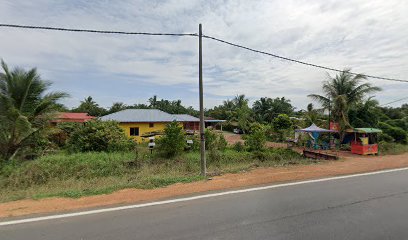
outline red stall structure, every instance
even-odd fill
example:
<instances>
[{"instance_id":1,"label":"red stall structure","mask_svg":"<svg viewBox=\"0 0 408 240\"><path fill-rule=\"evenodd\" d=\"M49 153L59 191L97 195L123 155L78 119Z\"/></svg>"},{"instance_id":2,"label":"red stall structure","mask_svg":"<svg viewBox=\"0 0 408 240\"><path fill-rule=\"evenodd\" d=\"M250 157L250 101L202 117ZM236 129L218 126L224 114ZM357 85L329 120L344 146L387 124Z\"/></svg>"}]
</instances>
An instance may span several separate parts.
<instances>
[{"instance_id":1,"label":"red stall structure","mask_svg":"<svg viewBox=\"0 0 408 240\"><path fill-rule=\"evenodd\" d=\"M382 130L374 128L353 128L355 129L351 129L347 130L347 133L352 134L354 135L352 140L351 143L351 151L353 154L366 155L377 155L378 153L378 138L377 134L382 132Z\"/></svg>"}]
</instances>

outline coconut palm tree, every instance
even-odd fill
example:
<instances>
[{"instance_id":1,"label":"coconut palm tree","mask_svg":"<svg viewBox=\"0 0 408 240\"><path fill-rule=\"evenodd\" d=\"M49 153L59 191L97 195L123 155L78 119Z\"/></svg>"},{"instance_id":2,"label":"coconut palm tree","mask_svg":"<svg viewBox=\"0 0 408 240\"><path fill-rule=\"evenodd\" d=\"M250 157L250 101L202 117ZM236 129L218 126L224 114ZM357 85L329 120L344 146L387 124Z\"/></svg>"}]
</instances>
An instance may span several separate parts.
<instances>
[{"instance_id":1,"label":"coconut palm tree","mask_svg":"<svg viewBox=\"0 0 408 240\"><path fill-rule=\"evenodd\" d=\"M7 160L12 158L26 147L36 145L32 141L34 137L43 132L46 127L59 99L67 96L67 94L62 92L46 92L51 84L49 82L42 80L40 76L35 68L28 71L18 67L11 70L2 59L1 64L3 71L0 75L0 157Z\"/></svg>"},{"instance_id":2,"label":"coconut palm tree","mask_svg":"<svg viewBox=\"0 0 408 240\"><path fill-rule=\"evenodd\" d=\"M363 82L366 78L366 76L361 74L351 74L350 69L346 69L333 77L328 74L327 80L323 84L323 88L322 88L324 95L313 94L307 95L322 104L324 109L331 109L333 120L339 123L341 132L343 132L347 127L351 127L349 122L348 115L350 108L361 102L367 95L381 90L381 88L373 86L371 83Z\"/></svg>"}]
</instances>

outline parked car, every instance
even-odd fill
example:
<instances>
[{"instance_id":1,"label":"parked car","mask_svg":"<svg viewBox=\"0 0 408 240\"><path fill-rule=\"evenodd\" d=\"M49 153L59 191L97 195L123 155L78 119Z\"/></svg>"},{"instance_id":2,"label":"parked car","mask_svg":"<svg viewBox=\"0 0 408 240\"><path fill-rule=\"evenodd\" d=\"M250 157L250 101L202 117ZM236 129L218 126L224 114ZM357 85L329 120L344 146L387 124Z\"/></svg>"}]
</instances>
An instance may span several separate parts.
<instances>
[{"instance_id":1,"label":"parked car","mask_svg":"<svg viewBox=\"0 0 408 240\"><path fill-rule=\"evenodd\" d=\"M236 128L232 130L234 131L233 132L236 134L243 134L243 130Z\"/></svg>"}]
</instances>

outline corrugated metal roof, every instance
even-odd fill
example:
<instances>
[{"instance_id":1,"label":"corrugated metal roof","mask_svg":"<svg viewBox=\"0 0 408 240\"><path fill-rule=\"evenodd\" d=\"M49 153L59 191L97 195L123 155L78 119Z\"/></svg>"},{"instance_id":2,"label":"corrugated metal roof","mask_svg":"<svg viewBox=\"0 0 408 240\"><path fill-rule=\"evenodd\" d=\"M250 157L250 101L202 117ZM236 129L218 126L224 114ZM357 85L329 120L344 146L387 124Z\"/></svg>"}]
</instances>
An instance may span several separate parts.
<instances>
[{"instance_id":1,"label":"corrugated metal roof","mask_svg":"<svg viewBox=\"0 0 408 240\"><path fill-rule=\"evenodd\" d=\"M157 109L127 109L118 112L103 116L103 117L99 118L104 121L108 121L111 120L119 122L171 122L175 120L177 120L175 116Z\"/></svg>"},{"instance_id":2,"label":"corrugated metal roof","mask_svg":"<svg viewBox=\"0 0 408 240\"><path fill-rule=\"evenodd\" d=\"M381 129L371 128L355 128L353 129L355 130L351 129L352 132L365 133L382 133L382 130Z\"/></svg>"},{"instance_id":3,"label":"corrugated metal roof","mask_svg":"<svg viewBox=\"0 0 408 240\"><path fill-rule=\"evenodd\" d=\"M200 119L190 115L186 114L173 114L177 120L177 121L184 122L199 122L200 120Z\"/></svg>"}]
</instances>

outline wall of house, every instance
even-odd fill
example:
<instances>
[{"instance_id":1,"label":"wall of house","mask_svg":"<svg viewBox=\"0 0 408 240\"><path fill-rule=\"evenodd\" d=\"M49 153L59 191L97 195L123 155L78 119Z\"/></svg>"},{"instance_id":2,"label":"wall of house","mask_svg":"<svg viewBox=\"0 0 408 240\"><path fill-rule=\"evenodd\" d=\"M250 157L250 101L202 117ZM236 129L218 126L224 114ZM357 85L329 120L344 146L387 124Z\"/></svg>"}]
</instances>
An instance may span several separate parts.
<instances>
[{"instance_id":1,"label":"wall of house","mask_svg":"<svg viewBox=\"0 0 408 240\"><path fill-rule=\"evenodd\" d=\"M148 138L146 138L140 137L144 134L151 132L160 131L164 131L165 128L167 124L166 122L155 122L151 128L149 123L119 123L120 127L124 130L127 136L133 139L139 143L144 142L148 142ZM139 136L130 136L130 128L134 128L136 127L140 128L139 129ZM183 123L180 123L180 126L183 127ZM159 136L155 136L155 138L161 137Z\"/></svg>"}]
</instances>

